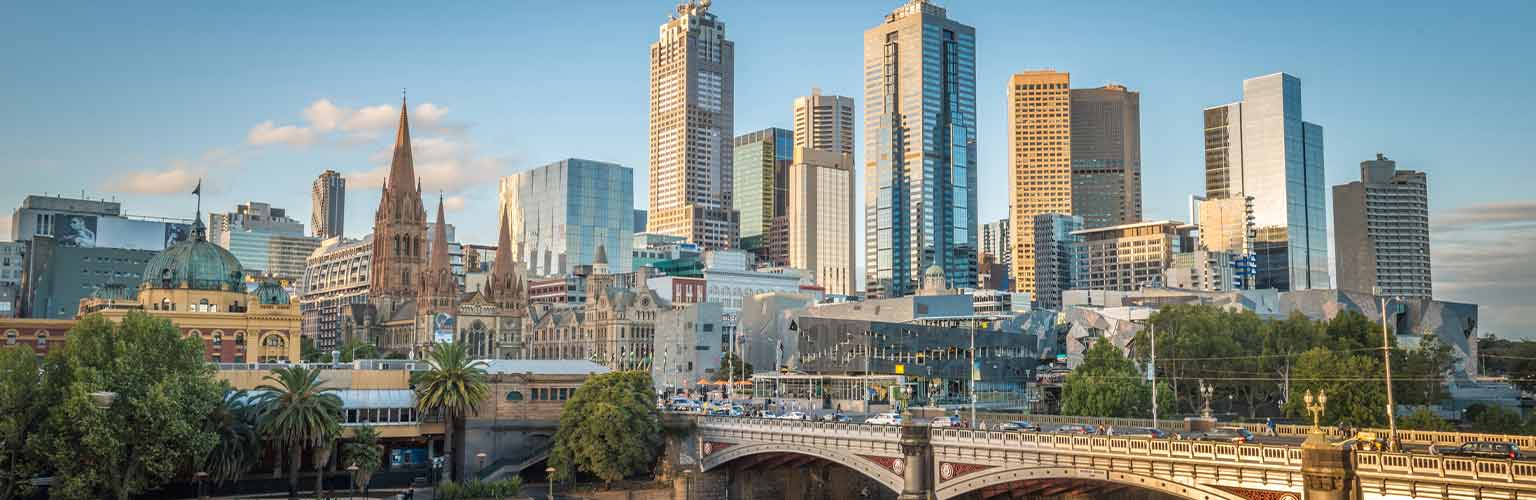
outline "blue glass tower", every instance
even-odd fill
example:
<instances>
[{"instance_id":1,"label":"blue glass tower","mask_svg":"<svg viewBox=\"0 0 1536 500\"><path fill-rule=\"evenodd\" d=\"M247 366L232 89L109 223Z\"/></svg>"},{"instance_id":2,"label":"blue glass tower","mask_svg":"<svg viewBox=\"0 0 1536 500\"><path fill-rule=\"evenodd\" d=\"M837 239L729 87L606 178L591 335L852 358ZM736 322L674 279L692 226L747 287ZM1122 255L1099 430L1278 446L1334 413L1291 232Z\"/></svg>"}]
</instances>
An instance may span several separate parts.
<instances>
[{"instance_id":1,"label":"blue glass tower","mask_svg":"<svg viewBox=\"0 0 1536 500\"><path fill-rule=\"evenodd\" d=\"M912 0L887 15L883 23L865 32L865 62L866 138L865 191L866 289L871 296L902 296L916 291L923 271L934 264L943 269L949 288L976 287L977 271L975 79L975 29L947 18L946 10L925 0Z\"/></svg>"}]
</instances>

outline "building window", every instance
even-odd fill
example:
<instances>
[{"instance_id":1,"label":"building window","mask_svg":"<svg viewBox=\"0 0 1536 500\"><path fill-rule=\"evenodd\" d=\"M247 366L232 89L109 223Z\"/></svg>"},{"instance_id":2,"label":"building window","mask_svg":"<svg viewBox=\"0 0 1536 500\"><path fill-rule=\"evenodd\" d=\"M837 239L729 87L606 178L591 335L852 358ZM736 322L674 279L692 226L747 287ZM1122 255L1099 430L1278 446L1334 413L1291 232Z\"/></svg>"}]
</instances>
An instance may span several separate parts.
<instances>
[{"instance_id":1,"label":"building window","mask_svg":"<svg viewBox=\"0 0 1536 500\"><path fill-rule=\"evenodd\" d=\"M46 348L48 343L48 335L46 331L38 331L36 334L36 343L37 347L42 348Z\"/></svg>"},{"instance_id":2,"label":"building window","mask_svg":"<svg viewBox=\"0 0 1536 500\"><path fill-rule=\"evenodd\" d=\"M14 330L8 330L4 333L6 338L5 343L9 346L17 344L18 336L18 332Z\"/></svg>"},{"instance_id":3,"label":"building window","mask_svg":"<svg viewBox=\"0 0 1536 500\"><path fill-rule=\"evenodd\" d=\"M518 391L511 391L506 394L506 401L520 401L524 399L523 394Z\"/></svg>"}]
</instances>

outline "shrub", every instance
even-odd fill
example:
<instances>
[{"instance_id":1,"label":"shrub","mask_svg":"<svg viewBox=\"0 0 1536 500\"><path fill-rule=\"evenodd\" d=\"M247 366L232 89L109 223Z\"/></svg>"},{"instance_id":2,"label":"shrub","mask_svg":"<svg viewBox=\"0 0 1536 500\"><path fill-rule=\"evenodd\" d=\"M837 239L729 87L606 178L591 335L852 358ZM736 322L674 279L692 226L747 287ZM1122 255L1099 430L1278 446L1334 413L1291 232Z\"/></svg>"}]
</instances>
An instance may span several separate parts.
<instances>
[{"instance_id":1,"label":"shrub","mask_svg":"<svg viewBox=\"0 0 1536 500\"><path fill-rule=\"evenodd\" d=\"M435 498L442 500L457 500L498 499L512 497L518 495L523 485L521 477L514 477L506 480L496 481L485 481L473 480L462 483L455 483L448 481L441 482L435 491Z\"/></svg>"}]
</instances>

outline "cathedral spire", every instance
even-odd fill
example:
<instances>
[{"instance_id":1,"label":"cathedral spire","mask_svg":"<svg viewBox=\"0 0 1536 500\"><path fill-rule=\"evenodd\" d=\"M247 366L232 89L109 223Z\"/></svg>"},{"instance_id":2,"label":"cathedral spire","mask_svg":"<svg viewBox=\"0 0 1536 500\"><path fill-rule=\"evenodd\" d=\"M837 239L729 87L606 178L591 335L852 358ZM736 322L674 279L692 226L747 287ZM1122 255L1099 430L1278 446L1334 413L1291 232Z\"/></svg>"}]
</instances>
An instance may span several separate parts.
<instances>
[{"instance_id":1,"label":"cathedral spire","mask_svg":"<svg viewBox=\"0 0 1536 500\"><path fill-rule=\"evenodd\" d=\"M451 273L450 261L446 231L446 227L444 211L444 198L440 192L438 209L429 254L429 271L434 272Z\"/></svg>"},{"instance_id":2,"label":"cathedral spire","mask_svg":"<svg viewBox=\"0 0 1536 500\"><path fill-rule=\"evenodd\" d=\"M492 274L496 276L502 276L511 272L516 264L513 260L510 240L509 227L507 215L504 211L500 218L498 244L493 264Z\"/></svg>"},{"instance_id":3,"label":"cathedral spire","mask_svg":"<svg viewBox=\"0 0 1536 500\"><path fill-rule=\"evenodd\" d=\"M394 146L387 187L397 189L410 189L412 185L412 180L416 178L413 162L408 120L407 105L403 92L396 142Z\"/></svg>"}]
</instances>

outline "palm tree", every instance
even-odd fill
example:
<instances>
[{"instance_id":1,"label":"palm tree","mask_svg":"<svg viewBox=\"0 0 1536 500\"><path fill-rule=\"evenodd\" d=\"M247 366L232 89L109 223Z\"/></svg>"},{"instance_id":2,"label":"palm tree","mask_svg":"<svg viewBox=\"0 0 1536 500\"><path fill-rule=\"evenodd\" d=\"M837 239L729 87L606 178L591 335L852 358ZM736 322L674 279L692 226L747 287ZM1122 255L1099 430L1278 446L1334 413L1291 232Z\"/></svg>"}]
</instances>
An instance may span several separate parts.
<instances>
[{"instance_id":1,"label":"palm tree","mask_svg":"<svg viewBox=\"0 0 1536 500\"><path fill-rule=\"evenodd\" d=\"M484 400L489 390L484 361L471 360L465 345L454 343L437 343L427 354L425 359L430 369L420 374L416 386L419 408L423 413L433 410L440 410L447 420L445 428L449 459L448 471L450 480L459 480L462 476L457 466L463 447L463 418L466 413L477 410L477 405Z\"/></svg>"},{"instance_id":2,"label":"palm tree","mask_svg":"<svg viewBox=\"0 0 1536 500\"><path fill-rule=\"evenodd\" d=\"M262 393L259 397L262 415L259 429L262 434L288 448L289 498L297 498L300 464L305 445L320 447L328 437L338 434L343 401L330 389L323 388L319 379L320 369L294 365L275 369L263 379L268 382L257 387Z\"/></svg>"},{"instance_id":3,"label":"palm tree","mask_svg":"<svg viewBox=\"0 0 1536 500\"><path fill-rule=\"evenodd\" d=\"M371 477L376 470L382 465L383 449L379 442L379 434L373 426L361 426L353 428L354 432L352 439L343 446L344 454L343 462L351 466L357 466L356 476L354 480L357 488L366 494Z\"/></svg>"},{"instance_id":4,"label":"palm tree","mask_svg":"<svg viewBox=\"0 0 1536 500\"><path fill-rule=\"evenodd\" d=\"M227 392L222 402L209 417L208 424L210 430L216 433L218 440L215 446L204 459L201 468L218 484L228 481L237 480L259 460L262 444L257 428L259 423L258 406L251 404L248 392L231 390Z\"/></svg>"}]
</instances>

